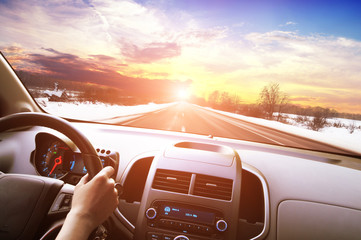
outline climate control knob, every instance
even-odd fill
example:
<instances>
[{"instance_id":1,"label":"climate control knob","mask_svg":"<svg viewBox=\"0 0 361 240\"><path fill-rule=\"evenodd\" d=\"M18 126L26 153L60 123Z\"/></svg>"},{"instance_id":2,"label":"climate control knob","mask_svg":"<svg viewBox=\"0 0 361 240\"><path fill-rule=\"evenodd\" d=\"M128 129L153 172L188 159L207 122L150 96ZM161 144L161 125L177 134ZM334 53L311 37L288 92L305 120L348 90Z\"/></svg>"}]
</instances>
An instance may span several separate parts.
<instances>
[{"instance_id":1,"label":"climate control knob","mask_svg":"<svg viewBox=\"0 0 361 240\"><path fill-rule=\"evenodd\" d=\"M216 227L218 231L222 232L226 231L228 226L226 221L225 221L221 219L222 220L218 220L216 224Z\"/></svg>"},{"instance_id":2,"label":"climate control knob","mask_svg":"<svg viewBox=\"0 0 361 240\"><path fill-rule=\"evenodd\" d=\"M189 238L183 235L178 235L180 236L176 236L173 240L189 240Z\"/></svg>"},{"instance_id":3,"label":"climate control knob","mask_svg":"<svg viewBox=\"0 0 361 240\"><path fill-rule=\"evenodd\" d=\"M152 208L149 208L147 209L145 214L147 218L151 220L155 218L157 214L157 213L156 209Z\"/></svg>"}]
</instances>

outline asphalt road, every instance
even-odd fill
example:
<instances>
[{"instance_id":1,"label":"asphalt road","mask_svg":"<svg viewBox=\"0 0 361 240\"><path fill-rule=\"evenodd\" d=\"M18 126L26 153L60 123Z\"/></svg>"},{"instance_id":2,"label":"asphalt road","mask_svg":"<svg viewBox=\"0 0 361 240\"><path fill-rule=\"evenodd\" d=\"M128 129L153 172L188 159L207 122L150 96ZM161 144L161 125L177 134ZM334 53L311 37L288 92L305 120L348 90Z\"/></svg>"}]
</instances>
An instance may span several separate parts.
<instances>
[{"instance_id":1,"label":"asphalt road","mask_svg":"<svg viewBox=\"0 0 361 240\"><path fill-rule=\"evenodd\" d=\"M192 133L204 135L211 135L216 137L220 137L251 141L299 148L319 150L329 152L334 152L344 154L350 153L328 145L273 129L244 121L230 117L187 103L179 103L170 107L160 110L142 115L133 119L118 122L117 124L128 126L173 131Z\"/></svg>"}]
</instances>

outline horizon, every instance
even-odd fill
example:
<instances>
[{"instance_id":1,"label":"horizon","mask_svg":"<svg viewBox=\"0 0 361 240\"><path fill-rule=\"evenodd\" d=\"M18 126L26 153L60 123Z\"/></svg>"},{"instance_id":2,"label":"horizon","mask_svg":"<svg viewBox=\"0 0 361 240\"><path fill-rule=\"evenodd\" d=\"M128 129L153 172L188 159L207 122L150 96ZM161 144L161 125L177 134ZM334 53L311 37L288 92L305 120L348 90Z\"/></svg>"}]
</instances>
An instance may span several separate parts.
<instances>
[{"instance_id":1,"label":"horizon","mask_svg":"<svg viewBox=\"0 0 361 240\"><path fill-rule=\"evenodd\" d=\"M156 91L173 95L182 94L186 96L192 95L206 99L210 93L217 90L239 95L243 103L252 103L256 101L262 88L272 82L279 83L282 91L289 95L292 104L304 106L318 106L337 110L338 112L361 113L361 33L361 3L353 1L290 1L280 0L268 1L264 0L248 2L211 0L205 1L149 1L73 1L49 2L36 0L26 1L8 1L0 0L1 20L4 24L0 26L0 49L16 69L55 76L68 80L75 80L117 87L126 91Z\"/></svg>"}]
</instances>

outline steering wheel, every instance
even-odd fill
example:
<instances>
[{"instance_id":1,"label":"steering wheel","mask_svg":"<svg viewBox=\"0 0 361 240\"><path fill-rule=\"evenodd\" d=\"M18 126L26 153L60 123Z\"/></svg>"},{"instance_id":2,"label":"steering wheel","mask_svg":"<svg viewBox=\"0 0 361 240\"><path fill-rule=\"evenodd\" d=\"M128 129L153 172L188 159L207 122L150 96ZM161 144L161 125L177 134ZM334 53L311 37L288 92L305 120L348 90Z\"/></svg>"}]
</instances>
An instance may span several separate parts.
<instances>
[{"instance_id":1,"label":"steering wheel","mask_svg":"<svg viewBox=\"0 0 361 240\"><path fill-rule=\"evenodd\" d=\"M0 179L0 239L33 239L37 232L43 220L48 214L50 207L59 201L57 197L64 186L64 182L60 180L37 176L18 174L1 174ZM58 117L43 113L17 113L1 118L0 119L0 132L20 127L37 126L47 127L58 131L68 137L80 150L86 168L91 178L95 176L102 168L101 162L94 148L90 142L80 131L75 128L67 121Z\"/></svg>"}]
</instances>

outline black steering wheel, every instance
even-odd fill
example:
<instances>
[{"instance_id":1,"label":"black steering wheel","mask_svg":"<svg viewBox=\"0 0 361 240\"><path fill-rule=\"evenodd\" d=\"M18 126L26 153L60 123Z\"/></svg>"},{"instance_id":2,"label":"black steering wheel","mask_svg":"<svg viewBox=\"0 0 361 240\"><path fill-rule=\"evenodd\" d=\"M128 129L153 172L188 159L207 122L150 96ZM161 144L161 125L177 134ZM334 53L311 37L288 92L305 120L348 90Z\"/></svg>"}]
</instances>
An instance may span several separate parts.
<instances>
[{"instance_id":1,"label":"black steering wheel","mask_svg":"<svg viewBox=\"0 0 361 240\"><path fill-rule=\"evenodd\" d=\"M0 174L0 239L33 239L36 235L42 222L48 214L50 208L58 199L57 197L64 185L63 181L44 177L20 174ZM32 126L41 126L50 128L58 131L68 137L79 149L82 155L83 160L90 177L94 177L102 168L101 162L94 148L90 142L80 131L75 128L67 121L58 117L43 113L17 113L1 118L0 119L0 132L16 128Z\"/></svg>"}]
</instances>

